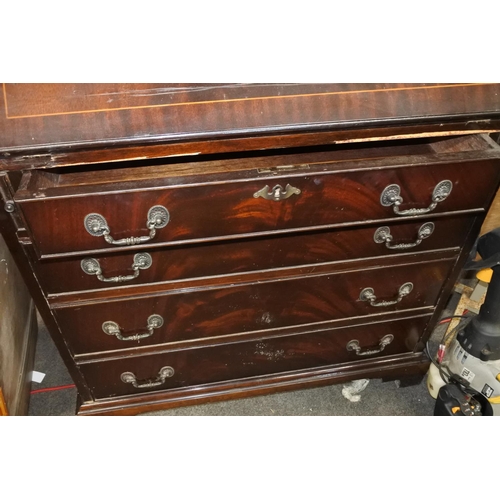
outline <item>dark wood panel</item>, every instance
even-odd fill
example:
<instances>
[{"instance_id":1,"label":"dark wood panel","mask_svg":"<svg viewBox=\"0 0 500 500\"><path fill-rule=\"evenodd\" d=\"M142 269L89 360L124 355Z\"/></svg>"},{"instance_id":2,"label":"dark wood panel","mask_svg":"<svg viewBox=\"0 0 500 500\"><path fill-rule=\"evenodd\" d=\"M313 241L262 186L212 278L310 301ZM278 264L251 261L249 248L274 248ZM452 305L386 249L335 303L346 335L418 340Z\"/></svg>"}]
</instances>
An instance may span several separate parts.
<instances>
[{"instance_id":1,"label":"dark wood panel","mask_svg":"<svg viewBox=\"0 0 500 500\"><path fill-rule=\"evenodd\" d=\"M383 312L379 314L352 318L346 318L305 325L296 325L263 331L259 330L251 332L242 332L225 336L204 338L165 344L139 345L134 347L108 351L80 354L74 356L75 362L79 365L119 359L131 356L145 356L162 352L172 352L181 351L186 349L211 347L229 343L260 341L264 338L271 338L305 334L305 333L324 332L334 329L351 328L376 322L393 321L410 317L429 315L432 308L427 307L418 309L389 312Z\"/></svg>"},{"instance_id":2,"label":"dark wood panel","mask_svg":"<svg viewBox=\"0 0 500 500\"><path fill-rule=\"evenodd\" d=\"M373 377L393 380L398 379L403 381L409 378L424 377L428 371L430 362L423 352L376 358L360 363L356 361L349 363L276 374L191 387L151 392L99 400L91 403L79 403L77 411L78 415L135 415L146 412L164 410L177 407L265 395L279 392L317 387Z\"/></svg>"},{"instance_id":3,"label":"dark wood panel","mask_svg":"<svg viewBox=\"0 0 500 500\"><path fill-rule=\"evenodd\" d=\"M419 229L431 222L434 226L432 234L415 247L398 249L387 248L386 244L375 242L374 236L380 225L360 228L287 235L264 238L256 238L199 245L176 246L165 249L147 250L152 259L151 267L140 272L137 278L127 282L117 283L99 281L95 275L89 275L82 271L82 258L43 261L35 263L36 273L46 293L53 294L145 284L235 273L245 273L296 266L323 264L328 262L397 255L408 252L423 252L445 248L459 247L463 245L468 231L476 217L464 216L450 219L427 218L417 222L390 223L390 233L394 240L389 245L413 244L418 241ZM97 258L105 278L133 274L132 267L135 250L124 253L107 254Z\"/></svg>"},{"instance_id":4,"label":"dark wood panel","mask_svg":"<svg viewBox=\"0 0 500 500\"><path fill-rule=\"evenodd\" d=\"M107 147L101 146L90 149L74 148L67 151L36 154L10 153L0 153L0 168L15 171L38 168L48 169L57 167L80 166L89 170L110 162L125 161L138 161L166 159L170 157L241 153L245 154L249 151L262 151L280 149L284 151L288 148L311 147L342 144L353 144L362 145L367 142L375 145L387 140L407 140L425 137L445 138L465 134L469 135L493 133L500 130L500 117L497 119L454 121L443 121L433 124L408 125L395 127L380 127L360 129L327 131L319 133L306 133L271 135L260 137L243 137L228 139L153 144L146 147L142 146Z\"/></svg>"},{"instance_id":5,"label":"dark wood panel","mask_svg":"<svg viewBox=\"0 0 500 500\"><path fill-rule=\"evenodd\" d=\"M0 231L11 254L38 310L53 339L70 374L78 388L79 393L82 400L88 402L92 399L79 370L76 366L52 314L39 283L31 267L31 262L35 257L31 250L31 245L24 245L22 239L18 239L19 234L16 227L14 218L4 210L0 210ZM12 189L9 183L6 175L0 175L0 194L8 199L12 198Z\"/></svg>"},{"instance_id":6,"label":"dark wood panel","mask_svg":"<svg viewBox=\"0 0 500 500\"><path fill-rule=\"evenodd\" d=\"M260 330L265 331L289 326L310 324L332 320L434 306L442 286L454 263L453 259L410 265L405 265L354 272L342 272L334 274L241 285L235 285L222 288L201 290L177 289L166 295L60 308L54 311L58 322L65 333L70 347L74 353L86 353L198 339ZM369 302L360 300L360 292L367 287L373 288L378 300L392 301L397 298L400 287L410 281L414 290L397 304L374 308ZM122 337L148 334L147 323L151 315L160 315L164 321L162 326L149 331L150 336L141 339L123 340L102 331L104 324L111 321L118 325Z\"/></svg>"},{"instance_id":7,"label":"dark wood panel","mask_svg":"<svg viewBox=\"0 0 500 500\"><path fill-rule=\"evenodd\" d=\"M0 235L0 388L2 389L9 415L18 416L28 414L29 398L29 393L31 386L31 376L34 364L34 357L37 333L36 311L29 292L5 243L4 239Z\"/></svg>"},{"instance_id":8,"label":"dark wood panel","mask_svg":"<svg viewBox=\"0 0 500 500\"><path fill-rule=\"evenodd\" d=\"M229 274L212 277L195 278L190 280L161 282L144 285L134 285L110 288L90 290L84 293L80 292L48 296L47 301L53 309L93 304L104 300L109 301L122 300L135 297L152 297L187 289L202 290L221 288L285 279L297 279L301 277L311 277L343 272L347 272L393 266L415 264L424 262L455 259L459 252L455 249L444 249L428 252L424 254L417 252L396 254L389 257L375 257L369 260L361 259L331 262L320 265L299 266L282 269L273 269L250 273Z\"/></svg>"},{"instance_id":9,"label":"dark wood panel","mask_svg":"<svg viewBox=\"0 0 500 500\"><path fill-rule=\"evenodd\" d=\"M162 84L135 84L89 83L86 84L6 84L5 89L8 102L8 115L11 119L29 116L43 116L131 108L148 106L157 107L192 103L225 101L237 99L252 99L296 96L302 94L322 94L332 92L332 84L295 84L291 83L278 85L274 84L197 83L191 84L176 83ZM357 86L358 90L381 91L391 88L395 90L405 88L404 85L392 84L367 84ZM349 84L337 84L334 88L336 92L346 92L353 91L353 86ZM412 84L406 87L424 88L427 84Z\"/></svg>"},{"instance_id":10,"label":"dark wood panel","mask_svg":"<svg viewBox=\"0 0 500 500\"><path fill-rule=\"evenodd\" d=\"M11 200L14 186L19 190L13 216L0 212L0 226L18 261L84 402L79 412L135 412L153 406L178 405L368 377L389 376L423 371L428 365L422 350L455 281L499 181L499 149L480 136L434 139L440 135L500 128L499 84L401 84L397 85L263 84L166 85L146 84L6 85L0 97L0 169L25 169L23 178L10 176L11 187L0 184L3 201ZM380 192L389 183L402 184L403 209L426 207L441 173L456 175L452 195L431 213L436 232L417 248L398 254L373 241L373 230L388 224L396 242L411 240L428 215L402 217L381 211ZM168 205L172 219L153 244L119 249L82 239L83 216L102 209L116 238L144 235L147 209L162 202ZM136 286L82 285L73 266L84 256L100 258L106 273L126 274L130 255L140 250L154 253L153 282L142 272ZM141 381L156 376L163 363L171 363L176 372L163 387L137 390L119 380L122 370L133 371ZM124 337L144 332L148 315L161 312L165 324L145 340L123 341L102 332L103 321L117 321ZM299 182L301 193L279 203L252 198L259 182L270 185ZM361 289L370 285L379 299L391 300L404 281L412 281L416 288L398 304L376 309L358 299ZM363 348L375 348L380 339L373 332L394 332L395 339L378 358L358 357L345 349L348 340L357 338ZM318 145L303 171L296 151L289 147ZM51 170L51 174L32 169L74 164L79 168ZM53 288L69 292L44 299L42 292ZM180 154L194 154L190 159L148 159ZM105 399L94 403L87 381ZM275 167L295 165L290 174ZM217 154L209 159L195 154ZM398 141L379 142L386 136ZM31 243L32 230L40 231ZM331 146L337 141L354 144ZM419 140L399 140L409 135Z\"/></svg>"},{"instance_id":11,"label":"dark wood panel","mask_svg":"<svg viewBox=\"0 0 500 500\"><path fill-rule=\"evenodd\" d=\"M169 211L170 219L167 226L157 230L153 245L167 244L281 231L304 228L322 227L395 218L393 207L382 206L380 199L385 188L393 183L401 187L402 209L426 208L431 204L433 191L439 182L449 179L453 185L452 193L432 211L438 213L484 208L486 200L492 197L497 188L500 174L499 162L494 159L480 162L435 165L378 170L366 170L285 177L255 181L213 184L180 188L163 188L144 191L123 192L72 198L41 198L35 201L18 201L32 233L34 244L43 256L71 252L86 252L114 247L101 237L91 236L84 227L85 216L96 212L106 219L114 239L147 235L147 213L152 206L161 205ZM289 184L301 192L278 202L253 195L267 186L271 189L278 184L284 187ZM481 175L471 175L471 171L481 168Z\"/></svg>"},{"instance_id":12,"label":"dark wood panel","mask_svg":"<svg viewBox=\"0 0 500 500\"><path fill-rule=\"evenodd\" d=\"M131 357L113 361L83 364L81 369L96 399L166 389L202 385L223 381L242 379L283 372L307 369L412 351L422 329L428 321L428 315L409 319L300 335L229 344L200 349L189 349L172 353L165 353L139 357ZM173 367L174 374L157 387L136 388L120 379L123 372L132 372L140 384L157 377L158 372L165 366ZM349 341L357 339L362 350L377 349L381 340L388 335L392 335L395 339L379 353L375 353L368 357L357 355L355 351L345 349Z\"/></svg>"},{"instance_id":13,"label":"dark wood panel","mask_svg":"<svg viewBox=\"0 0 500 500\"><path fill-rule=\"evenodd\" d=\"M177 157L154 160L115 162L96 166L90 171L84 166L69 169L45 170L27 170L16 193L16 200L36 200L42 198L80 196L87 194L130 191L144 189L217 183L228 181L241 181L275 179L311 174L322 174L326 172L363 170L368 168L377 169L407 165L420 165L440 163L457 163L471 160L500 159L500 147L485 134L453 137L423 138L404 140L380 141L375 143L326 145L305 148L275 149L267 151L251 151L229 154Z\"/></svg>"},{"instance_id":14,"label":"dark wood panel","mask_svg":"<svg viewBox=\"0 0 500 500\"><path fill-rule=\"evenodd\" d=\"M489 118L499 115L500 109L497 95L500 88L498 84L317 84L288 86L281 84L265 85L264 89L255 84L228 84L207 86L204 98L199 86L193 85L182 90L169 84L147 85L143 88L128 84L116 84L103 90L94 84L6 84L0 97L0 150L62 148L89 143L113 144L164 141L183 141L202 138L226 137L233 135L255 135L297 130L306 131L345 127L366 127L370 124L404 123L441 120L465 116L469 119L481 117Z\"/></svg>"}]
</instances>

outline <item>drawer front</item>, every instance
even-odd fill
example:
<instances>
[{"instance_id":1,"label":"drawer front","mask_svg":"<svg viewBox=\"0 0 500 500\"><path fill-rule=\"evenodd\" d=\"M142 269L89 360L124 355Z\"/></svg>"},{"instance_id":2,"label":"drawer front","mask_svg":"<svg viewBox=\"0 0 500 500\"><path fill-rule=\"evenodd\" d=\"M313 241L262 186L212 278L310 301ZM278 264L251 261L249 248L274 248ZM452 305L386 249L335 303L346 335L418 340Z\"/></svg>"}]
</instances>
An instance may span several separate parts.
<instances>
[{"instance_id":1,"label":"drawer front","mask_svg":"<svg viewBox=\"0 0 500 500\"><path fill-rule=\"evenodd\" d=\"M235 284L221 288L178 290L154 297L136 298L54 309L57 320L73 353L79 354L191 340L329 321L339 319L434 306L442 286L456 259L451 259L356 271L345 271L331 274L247 284Z\"/></svg>"},{"instance_id":2,"label":"drawer front","mask_svg":"<svg viewBox=\"0 0 500 500\"><path fill-rule=\"evenodd\" d=\"M395 223L358 229L354 228L263 238L256 238L226 242L148 250L151 260L151 267L134 272L134 252L98 255L94 257L84 257L36 263L37 274L45 292L51 294L142 284L228 274L324 263L352 259L397 255L406 252L417 252L462 246L475 217L463 217L449 219L426 219L415 222ZM86 267L96 260L101 271L101 275L92 274L92 269ZM118 276L130 277L125 281L113 281Z\"/></svg>"},{"instance_id":3,"label":"drawer front","mask_svg":"<svg viewBox=\"0 0 500 500\"><path fill-rule=\"evenodd\" d=\"M145 190L112 192L75 197L51 198L44 195L36 199L19 201L39 253L43 255L116 249L117 245L105 240L102 232L108 232L108 240L123 243L137 243L141 246L161 245L275 232L316 227L323 227L413 216L420 214L411 210L429 209L432 213L440 213L483 208L497 187L500 170L494 160L480 162L393 168L322 173L236 182L214 183L201 186L176 186ZM441 186L442 201L432 202L436 186ZM270 199L265 199L266 185L271 191ZM276 202L272 193L283 199ZM481 174L471 175L473 170ZM167 213L155 207L163 207Z\"/></svg>"},{"instance_id":4,"label":"drawer front","mask_svg":"<svg viewBox=\"0 0 500 500\"><path fill-rule=\"evenodd\" d=\"M405 319L282 337L165 353L84 364L79 366L95 398L102 398L200 385L305 369L318 368L334 364L357 361L412 351L429 320L429 315Z\"/></svg>"}]
</instances>

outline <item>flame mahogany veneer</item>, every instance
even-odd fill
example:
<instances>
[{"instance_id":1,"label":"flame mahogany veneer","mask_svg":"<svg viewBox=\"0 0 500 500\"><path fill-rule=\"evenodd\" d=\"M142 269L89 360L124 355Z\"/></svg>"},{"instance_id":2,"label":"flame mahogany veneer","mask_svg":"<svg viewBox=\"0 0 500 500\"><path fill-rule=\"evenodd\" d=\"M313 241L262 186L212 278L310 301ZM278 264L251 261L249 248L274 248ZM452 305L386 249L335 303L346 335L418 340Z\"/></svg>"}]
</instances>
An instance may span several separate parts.
<instances>
[{"instance_id":1,"label":"flame mahogany veneer","mask_svg":"<svg viewBox=\"0 0 500 500\"><path fill-rule=\"evenodd\" d=\"M4 84L0 96L0 193L3 203L0 228L78 390L78 415L122 415L367 378L392 379L425 375L430 363L423 349L453 289L500 183L500 149L488 134L500 131L499 84Z\"/></svg>"}]
</instances>

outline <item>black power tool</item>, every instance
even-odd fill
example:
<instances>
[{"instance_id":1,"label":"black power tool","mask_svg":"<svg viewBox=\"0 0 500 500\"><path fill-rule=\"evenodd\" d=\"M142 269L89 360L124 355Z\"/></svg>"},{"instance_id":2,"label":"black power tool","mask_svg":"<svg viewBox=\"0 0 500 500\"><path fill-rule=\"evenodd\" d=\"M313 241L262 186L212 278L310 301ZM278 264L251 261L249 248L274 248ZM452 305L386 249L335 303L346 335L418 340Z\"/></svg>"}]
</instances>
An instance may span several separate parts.
<instances>
[{"instance_id":1,"label":"black power tool","mask_svg":"<svg viewBox=\"0 0 500 500\"><path fill-rule=\"evenodd\" d=\"M465 269L470 270L493 269L492 277L488 287L486 297L478 315L474 317L458 330L455 338L447 349L440 364L440 374L450 382L440 389L436 405L442 413L447 409L469 405L466 414L475 414L470 402L472 398L479 405L475 407L482 416L487 413L479 411L479 406L485 407L491 404L495 414L500 414L500 227L479 238ZM483 258L479 261L474 261L477 252Z\"/></svg>"}]
</instances>

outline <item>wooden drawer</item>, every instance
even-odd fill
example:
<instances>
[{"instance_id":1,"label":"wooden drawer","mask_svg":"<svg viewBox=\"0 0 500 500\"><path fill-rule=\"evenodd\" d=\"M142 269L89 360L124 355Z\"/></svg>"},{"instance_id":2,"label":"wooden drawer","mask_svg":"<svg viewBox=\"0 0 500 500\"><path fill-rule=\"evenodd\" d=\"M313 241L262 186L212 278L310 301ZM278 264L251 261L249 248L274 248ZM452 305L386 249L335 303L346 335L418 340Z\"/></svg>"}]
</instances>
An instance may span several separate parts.
<instances>
[{"instance_id":1,"label":"wooden drawer","mask_svg":"<svg viewBox=\"0 0 500 500\"><path fill-rule=\"evenodd\" d=\"M463 217L426 219L415 222L401 222L361 228L352 228L261 238L256 238L200 245L190 245L148 250L151 260L150 268L140 270L135 278L133 266L135 251L107 254L90 257L43 261L36 264L38 278L47 294L53 294L180 280L201 277L243 273L305 265L314 265L346 260L397 255L407 252L422 252L444 248L461 247L476 217ZM90 274L90 266L97 261L104 281L99 280L96 274ZM125 281L111 281L118 276L127 276L133 279ZM430 236L422 238L431 231Z\"/></svg>"},{"instance_id":2,"label":"wooden drawer","mask_svg":"<svg viewBox=\"0 0 500 500\"><path fill-rule=\"evenodd\" d=\"M431 207L432 214L484 209L498 187L500 171L498 160L480 158L481 152L476 152L478 158L471 161L445 161L450 155L399 156L361 161L335 161L335 154L321 156L325 160L315 163L316 156L301 155L299 159L309 163L292 165L293 173L284 175L268 158L267 169L254 168L259 159L248 159L234 171L229 163L224 172L204 174L202 185L200 175L172 176L173 166L144 171L136 170L137 177L127 169L110 172L56 175L37 171L26 174L16 195L16 200L22 210L38 253L43 256L90 253L123 249L127 241L145 249L156 246L275 234L281 232L356 224L419 216L418 210ZM150 213L159 226L150 240L145 240L152 234L147 228ZM432 205L435 191L440 185L442 194L452 190L445 199ZM106 227L112 240L119 240L125 244L117 246L106 241L102 234ZM287 198L277 201L264 198L266 189L270 192ZM398 194L401 203L398 209L390 199ZM471 175L476 169L480 169L481 175ZM359 151L358 155L363 156L367 151Z\"/></svg>"},{"instance_id":3,"label":"wooden drawer","mask_svg":"<svg viewBox=\"0 0 500 500\"><path fill-rule=\"evenodd\" d=\"M82 364L79 367L96 399L131 394L187 387L306 369L362 360L412 351L431 316L419 316L403 319L355 326L310 333L191 349ZM377 353L388 340L392 341ZM358 341L354 344L347 348L351 341ZM140 387L135 387L130 381L134 381Z\"/></svg>"},{"instance_id":4,"label":"wooden drawer","mask_svg":"<svg viewBox=\"0 0 500 500\"><path fill-rule=\"evenodd\" d=\"M223 341L225 336L240 333L272 330L290 326L310 324L348 318L434 306L442 286L456 258L451 251L447 258L423 263L396 265L385 268L376 267L362 270L348 270L304 276L296 276L260 282L246 283L229 282L225 285L185 289L172 287L169 291L154 296L109 300L85 305L81 302L55 305L54 312L58 323L65 333L67 342L74 353L81 354L218 337ZM390 302L381 306L372 305L368 298L361 300L361 292L372 288L377 304L381 301ZM412 283L412 291L401 298L407 290L403 285Z\"/></svg>"}]
</instances>

